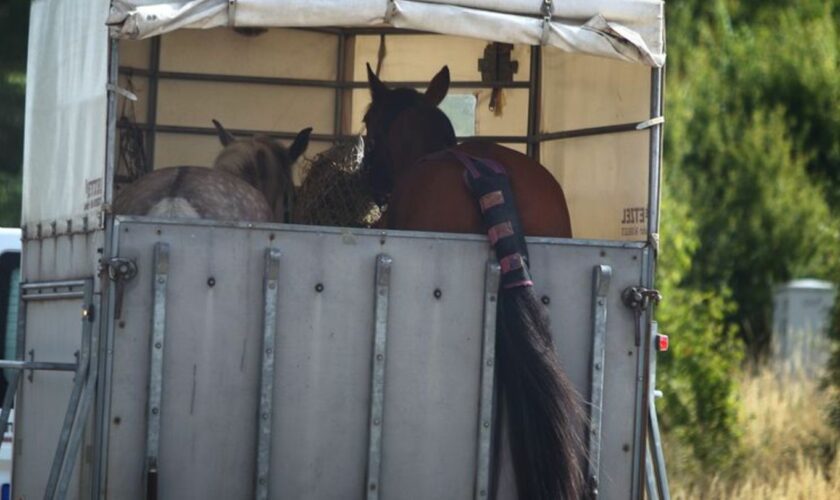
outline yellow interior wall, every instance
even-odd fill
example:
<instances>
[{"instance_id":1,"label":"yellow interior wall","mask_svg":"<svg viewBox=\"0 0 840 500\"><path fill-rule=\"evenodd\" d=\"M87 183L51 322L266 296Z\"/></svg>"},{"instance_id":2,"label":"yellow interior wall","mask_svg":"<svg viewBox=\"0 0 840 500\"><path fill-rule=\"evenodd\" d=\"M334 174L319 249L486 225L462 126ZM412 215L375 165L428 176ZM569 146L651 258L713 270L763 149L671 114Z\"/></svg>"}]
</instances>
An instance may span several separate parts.
<instances>
[{"instance_id":1,"label":"yellow interior wall","mask_svg":"<svg viewBox=\"0 0 840 500\"><path fill-rule=\"evenodd\" d=\"M488 41L460 37L427 35L394 35L385 37L386 56L383 60L379 76L384 81L405 81L428 82L445 65L449 66L451 81L481 81L481 76L477 61L482 58ZM501 115L497 115L489 109L491 89L450 88L449 94L473 94L477 96L476 135L525 135L527 131L528 89L504 89L504 104ZM380 36L356 36L351 76L354 81L367 82L366 62L376 67L380 44ZM353 90L350 123L352 133L360 133L363 127L362 119L371 99L367 89ZM518 70L514 75L514 81L528 81L530 74L530 48L526 46L515 46L510 57L518 62Z\"/></svg>"}]
</instances>

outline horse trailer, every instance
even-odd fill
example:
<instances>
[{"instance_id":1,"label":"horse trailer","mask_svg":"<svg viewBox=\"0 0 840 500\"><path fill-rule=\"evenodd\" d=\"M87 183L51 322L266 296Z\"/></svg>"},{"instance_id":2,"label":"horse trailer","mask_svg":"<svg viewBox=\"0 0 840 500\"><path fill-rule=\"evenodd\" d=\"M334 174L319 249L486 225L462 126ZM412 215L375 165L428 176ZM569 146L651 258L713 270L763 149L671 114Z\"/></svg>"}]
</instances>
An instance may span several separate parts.
<instances>
[{"instance_id":1,"label":"horse trailer","mask_svg":"<svg viewBox=\"0 0 840 500\"><path fill-rule=\"evenodd\" d=\"M574 238L528 238L536 294L551 316L556 353L586 407L587 487L592 498L669 498L654 402L655 352L667 342L656 330L654 276L658 243L665 47L664 2L656 0L551 1L437 0L32 0L26 98L21 272L16 351L0 364L9 375L2 418L15 411L12 498L169 499L194 498L372 499L517 498L496 391L495 313L500 270L484 236L301 224L130 216L113 213L115 194L140 173L173 165L209 166L219 149L211 119L219 119L235 135L265 134L285 142L305 127L313 127L308 158L360 134L369 96L365 74L369 62L386 81L420 89L445 63L452 74L451 93L441 105L461 138L499 143L535 158L553 174L567 195ZM295 182L303 182L306 171L298 164Z\"/></svg>"}]
</instances>

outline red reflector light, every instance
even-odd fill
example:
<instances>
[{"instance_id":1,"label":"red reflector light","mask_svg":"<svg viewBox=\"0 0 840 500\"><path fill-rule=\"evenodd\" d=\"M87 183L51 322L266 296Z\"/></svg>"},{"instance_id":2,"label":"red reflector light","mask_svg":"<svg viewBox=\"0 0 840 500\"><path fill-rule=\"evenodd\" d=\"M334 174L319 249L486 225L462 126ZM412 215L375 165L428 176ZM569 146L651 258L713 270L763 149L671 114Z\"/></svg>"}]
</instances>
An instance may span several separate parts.
<instances>
[{"instance_id":1,"label":"red reflector light","mask_svg":"<svg viewBox=\"0 0 840 500\"><path fill-rule=\"evenodd\" d=\"M667 351L669 348L669 338L667 335L659 334L657 336L657 347L658 351L663 352Z\"/></svg>"}]
</instances>

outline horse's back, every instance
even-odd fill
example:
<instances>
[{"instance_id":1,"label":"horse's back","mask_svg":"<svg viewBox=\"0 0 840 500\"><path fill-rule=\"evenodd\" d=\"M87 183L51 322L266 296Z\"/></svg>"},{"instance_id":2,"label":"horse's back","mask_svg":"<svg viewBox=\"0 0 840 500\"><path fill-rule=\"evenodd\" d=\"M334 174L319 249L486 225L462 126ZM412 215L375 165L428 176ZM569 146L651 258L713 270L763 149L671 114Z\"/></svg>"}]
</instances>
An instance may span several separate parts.
<instances>
[{"instance_id":1,"label":"horse's back","mask_svg":"<svg viewBox=\"0 0 840 500\"><path fill-rule=\"evenodd\" d=\"M465 166L452 155L438 155L417 162L396 180L387 214L389 227L411 230L470 233L484 233L483 222L476 203L466 186L463 176ZM507 170L524 232L530 236L571 237L572 233L568 209L563 191L550 172L537 162L522 153L496 144L476 142L466 142L455 148L473 157L491 159L501 163Z\"/></svg>"},{"instance_id":2,"label":"horse's back","mask_svg":"<svg viewBox=\"0 0 840 500\"><path fill-rule=\"evenodd\" d=\"M126 215L140 215L160 217L193 218L227 220L272 221L272 212L263 194L245 181L231 174L213 169L202 167L180 166L156 170L140 178L117 194L114 204L115 213Z\"/></svg>"}]
</instances>

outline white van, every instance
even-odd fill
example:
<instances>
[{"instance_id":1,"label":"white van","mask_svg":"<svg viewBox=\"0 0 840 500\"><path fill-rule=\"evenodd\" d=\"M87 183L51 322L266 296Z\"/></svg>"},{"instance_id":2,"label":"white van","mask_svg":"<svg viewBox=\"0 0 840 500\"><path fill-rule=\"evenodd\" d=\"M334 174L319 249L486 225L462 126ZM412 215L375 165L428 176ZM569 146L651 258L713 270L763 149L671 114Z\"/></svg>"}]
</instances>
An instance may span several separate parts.
<instances>
[{"instance_id":1,"label":"white van","mask_svg":"<svg viewBox=\"0 0 840 500\"><path fill-rule=\"evenodd\" d=\"M20 269L21 233L20 229L14 228L0 228L0 348L5 359L14 359L15 347ZM3 430L2 446L0 446L0 500L7 500L10 496L14 416L14 409L11 414L7 428ZM2 370L0 374L0 401L5 396L9 375L8 370Z\"/></svg>"}]
</instances>

